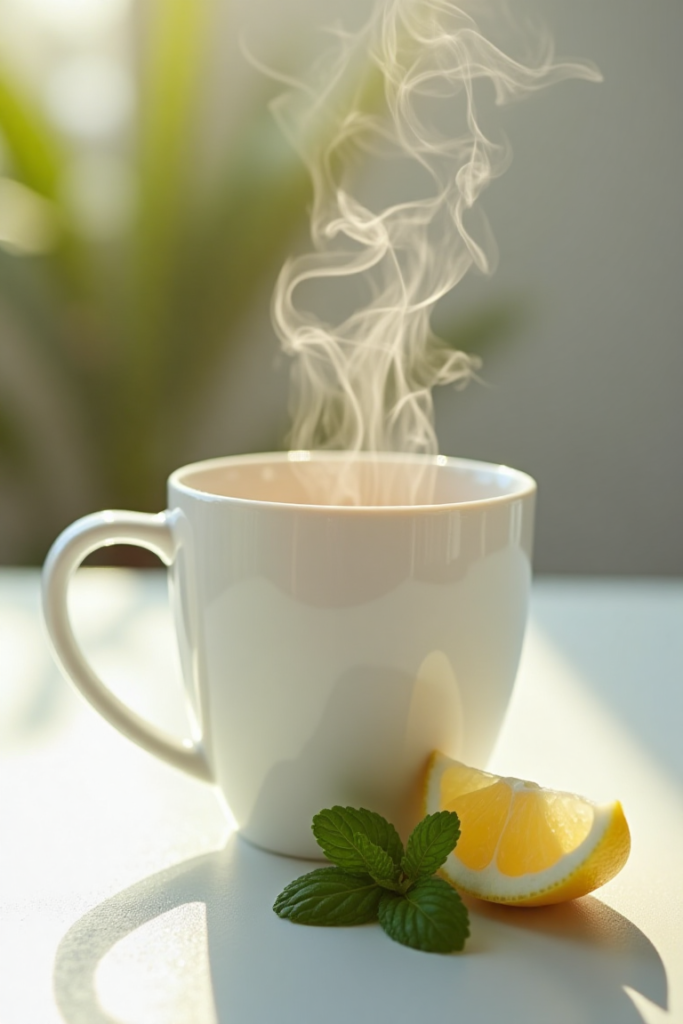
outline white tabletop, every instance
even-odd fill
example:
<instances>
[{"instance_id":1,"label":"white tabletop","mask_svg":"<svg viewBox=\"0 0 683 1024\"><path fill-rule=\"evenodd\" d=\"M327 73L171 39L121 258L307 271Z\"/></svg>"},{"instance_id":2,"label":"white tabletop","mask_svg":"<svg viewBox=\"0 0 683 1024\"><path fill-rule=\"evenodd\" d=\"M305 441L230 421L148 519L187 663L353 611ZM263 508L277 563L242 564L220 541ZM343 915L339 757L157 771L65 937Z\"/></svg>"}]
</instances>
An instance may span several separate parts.
<instances>
[{"instance_id":1,"label":"white tabletop","mask_svg":"<svg viewBox=\"0 0 683 1024\"><path fill-rule=\"evenodd\" d=\"M0 1020L5 1024L228 1024L318 1024L460 1020L468 1024L613 1024L683 1022L683 581L538 580L534 586L531 621L512 706L490 769L605 800L621 798L631 827L634 848L623 873L595 895L560 907L522 910L470 902L472 936L463 953L446 956L418 953L390 941L377 925L336 929L306 928L276 918L270 906L284 884L310 868L310 863L269 855L242 842L225 822L211 788L160 763L122 738L81 701L52 664L40 624L37 571L0 570L1 901ZM162 574L84 569L75 580L73 606L82 642L113 689L138 710L169 729L185 732L179 677Z\"/></svg>"}]
</instances>

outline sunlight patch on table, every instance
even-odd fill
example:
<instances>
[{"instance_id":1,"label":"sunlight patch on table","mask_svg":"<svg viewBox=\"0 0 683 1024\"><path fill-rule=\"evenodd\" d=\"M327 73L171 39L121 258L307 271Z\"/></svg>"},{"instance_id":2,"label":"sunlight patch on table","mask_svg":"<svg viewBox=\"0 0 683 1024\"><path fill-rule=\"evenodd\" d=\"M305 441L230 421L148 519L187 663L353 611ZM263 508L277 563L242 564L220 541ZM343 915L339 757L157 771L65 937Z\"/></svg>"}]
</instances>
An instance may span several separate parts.
<instances>
[{"instance_id":1,"label":"sunlight patch on table","mask_svg":"<svg viewBox=\"0 0 683 1024\"><path fill-rule=\"evenodd\" d=\"M206 906L194 901L171 910L146 923L117 943L102 960L97 968L95 983L98 998L104 1011L121 1024L217 1024L212 992L206 922Z\"/></svg>"},{"instance_id":2,"label":"sunlight patch on table","mask_svg":"<svg viewBox=\"0 0 683 1024\"><path fill-rule=\"evenodd\" d=\"M683 847L683 793L680 785L612 710L594 681L587 679L538 626L531 621L517 684L504 728L489 765L493 772L531 779L549 787L581 793L599 802L621 800L632 834L632 853L623 871L594 895L626 916L645 933L660 954L668 976L671 1020L683 1009L683 957L678 926L683 915L683 899L679 890L672 892L665 882L680 873L680 852ZM641 998L636 1005L646 1024L662 1024L663 1011ZM672 729L662 708L662 742L672 742ZM668 843L662 843L662 827L666 828ZM677 903L680 913L671 912Z\"/></svg>"}]
</instances>

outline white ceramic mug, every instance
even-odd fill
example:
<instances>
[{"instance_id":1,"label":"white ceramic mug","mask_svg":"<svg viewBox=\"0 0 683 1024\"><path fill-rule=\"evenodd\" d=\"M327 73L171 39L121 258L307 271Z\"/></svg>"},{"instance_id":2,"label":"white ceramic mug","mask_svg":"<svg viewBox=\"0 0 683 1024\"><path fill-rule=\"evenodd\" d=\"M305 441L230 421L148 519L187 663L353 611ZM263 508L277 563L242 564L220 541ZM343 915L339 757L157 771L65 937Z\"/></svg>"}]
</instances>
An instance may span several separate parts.
<instances>
[{"instance_id":1,"label":"white ceramic mug","mask_svg":"<svg viewBox=\"0 0 683 1024\"><path fill-rule=\"evenodd\" d=\"M377 809L405 832L420 815L419 789L427 759L434 748L477 766L484 766L496 739L511 693L523 640L529 592L535 485L528 475L506 467L450 458L387 454L349 458L344 453L294 452L230 457L191 465L173 472L168 485L168 511L155 515L111 510L84 517L65 530L52 547L44 567L44 612L54 651L65 672L94 707L126 736L175 766L218 786L245 837L263 848L301 857L320 855L310 829L312 814L335 803ZM112 543L136 544L154 552L169 566L171 595L193 729L190 740L167 736L122 704L99 679L78 649L68 617L67 594L70 576L89 552Z\"/></svg>"}]
</instances>

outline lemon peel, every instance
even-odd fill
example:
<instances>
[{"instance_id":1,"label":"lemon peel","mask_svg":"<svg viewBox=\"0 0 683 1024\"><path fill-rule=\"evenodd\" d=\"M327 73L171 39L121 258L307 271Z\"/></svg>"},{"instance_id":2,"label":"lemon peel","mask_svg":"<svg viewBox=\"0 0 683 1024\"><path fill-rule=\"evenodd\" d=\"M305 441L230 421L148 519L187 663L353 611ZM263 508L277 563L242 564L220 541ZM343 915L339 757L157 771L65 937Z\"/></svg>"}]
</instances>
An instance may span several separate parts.
<instances>
[{"instance_id":1,"label":"lemon peel","mask_svg":"<svg viewBox=\"0 0 683 1024\"><path fill-rule=\"evenodd\" d=\"M460 816L462 833L457 849L450 853L439 874L461 891L488 901L523 906L540 906L578 898L598 888L615 876L625 864L630 851L630 833L620 801L599 805L577 794L546 789L533 782L495 775L468 767L437 751L429 761L424 790L425 814L448 809Z\"/></svg>"}]
</instances>

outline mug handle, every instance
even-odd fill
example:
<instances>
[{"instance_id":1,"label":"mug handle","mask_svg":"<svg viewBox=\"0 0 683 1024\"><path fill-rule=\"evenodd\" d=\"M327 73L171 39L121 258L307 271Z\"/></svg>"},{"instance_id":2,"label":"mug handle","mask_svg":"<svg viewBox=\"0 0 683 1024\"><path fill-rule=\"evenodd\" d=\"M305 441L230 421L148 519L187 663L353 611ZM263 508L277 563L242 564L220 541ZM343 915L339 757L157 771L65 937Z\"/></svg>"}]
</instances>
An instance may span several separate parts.
<instances>
[{"instance_id":1,"label":"mug handle","mask_svg":"<svg viewBox=\"0 0 683 1024\"><path fill-rule=\"evenodd\" d=\"M208 782L214 782L202 743L174 738L140 717L116 697L104 684L86 660L73 632L68 611L68 589L73 574L85 557L98 548L119 543L126 543L151 550L168 567L174 562L177 546L172 513L151 514L111 510L88 515L76 521L63 531L51 547L43 567L43 610L47 629L57 661L85 698L104 718L124 735L151 753L193 776Z\"/></svg>"}]
</instances>

